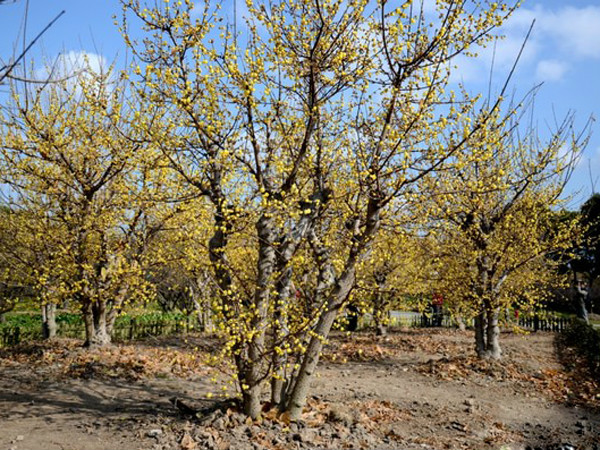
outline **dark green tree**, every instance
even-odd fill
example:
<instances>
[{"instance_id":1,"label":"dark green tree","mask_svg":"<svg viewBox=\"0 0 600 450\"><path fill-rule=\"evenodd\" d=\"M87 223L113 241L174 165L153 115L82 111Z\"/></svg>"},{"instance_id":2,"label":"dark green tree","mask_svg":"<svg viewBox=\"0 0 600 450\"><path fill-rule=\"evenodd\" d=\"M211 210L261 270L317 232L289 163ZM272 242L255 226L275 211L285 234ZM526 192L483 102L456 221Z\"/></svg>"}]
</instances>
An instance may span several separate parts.
<instances>
[{"instance_id":1,"label":"dark green tree","mask_svg":"<svg viewBox=\"0 0 600 450\"><path fill-rule=\"evenodd\" d=\"M582 229L582 238L581 242L574 251L575 256L570 262L570 267L573 274L575 293L575 305L577 317L587 322L589 313L593 312L594 308L592 293L592 287L594 283L600 276L600 194L595 193L580 207L580 221Z\"/></svg>"}]
</instances>

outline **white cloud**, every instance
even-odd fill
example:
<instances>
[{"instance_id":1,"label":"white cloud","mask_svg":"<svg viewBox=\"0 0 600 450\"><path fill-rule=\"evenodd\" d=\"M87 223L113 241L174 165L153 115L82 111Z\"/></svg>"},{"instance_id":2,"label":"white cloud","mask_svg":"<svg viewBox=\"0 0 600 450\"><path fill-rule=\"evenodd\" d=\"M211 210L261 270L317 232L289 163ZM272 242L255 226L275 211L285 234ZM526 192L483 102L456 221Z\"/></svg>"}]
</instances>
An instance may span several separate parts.
<instances>
[{"instance_id":1,"label":"white cloud","mask_svg":"<svg viewBox=\"0 0 600 450\"><path fill-rule=\"evenodd\" d=\"M536 69L536 79L540 81L557 81L561 80L569 68L569 65L563 61L555 60L549 59L551 60L543 60L538 63Z\"/></svg>"},{"instance_id":2,"label":"white cloud","mask_svg":"<svg viewBox=\"0 0 600 450\"><path fill-rule=\"evenodd\" d=\"M535 18L535 22L531 41L540 48L555 53L563 53L569 57L585 57L600 58L600 6L588 6L580 8L569 6L554 10L550 10L539 4L532 9L518 9L503 28L507 35L511 36L518 32L522 32L528 29Z\"/></svg>"},{"instance_id":3,"label":"white cloud","mask_svg":"<svg viewBox=\"0 0 600 450\"><path fill-rule=\"evenodd\" d=\"M60 82L63 87L71 91L77 96L81 95L82 89L80 82L87 81L96 82L99 78L103 79L106 92L112 92L117 83L114 74L110 65L104 56L94 53L83 51L70 51L59 55L53 60L48 62L43 66L36 69L34 73L34 78L39 81ZM96 78L97 74L101 77Z\"/></svg>"},{"instance_id":4,"label":"white cloud","mask_svg":"<svg viewBox=\"0 0 600 450\"><path fill-rule=\"evenodd\" d=\"M569 6L556 11L548 11L540 7L536 8L540 30L557 44L562 50L573 54L580 57L585 57L600 58L600 6L589 6L582 8L576 8Z\"/></svg>"},{"instance_id":5,"label":"white cloud","mask_svg":"<svg viewBox=\"0 0 600 450\"><path fill-rule=\"evenodd\" d=\"M525 47L518 66L518 72L528 71L539 81L558 81L582 58L600 58L600 6L590 6L579 8L567 6L553 10L539 4L532 8L520 8L497 32L505 37L496 42L495 49L493 44L479 51L479 57L474 60L463 58L457 59L459 67L451 77L454 82L460 81L487 82L493 63L495 80L506 76L516 59L531 23L536 20L533 31Z\"/></svg>"},{"instance_id":6,"label":"white cloud","mask_svg":"<svg viewBox=\"0 0 600 450\"><path fill-rule=\"evenodd\" d=\"M55 80L87 73L105 74L109 69L109 65L106 59L101 55L83 51L69 51L69 52L61 54L50 63L46 64L43 68L38 69L35 74L37 79L44 80L49 78Z\"/></svg>"}]
</instances>

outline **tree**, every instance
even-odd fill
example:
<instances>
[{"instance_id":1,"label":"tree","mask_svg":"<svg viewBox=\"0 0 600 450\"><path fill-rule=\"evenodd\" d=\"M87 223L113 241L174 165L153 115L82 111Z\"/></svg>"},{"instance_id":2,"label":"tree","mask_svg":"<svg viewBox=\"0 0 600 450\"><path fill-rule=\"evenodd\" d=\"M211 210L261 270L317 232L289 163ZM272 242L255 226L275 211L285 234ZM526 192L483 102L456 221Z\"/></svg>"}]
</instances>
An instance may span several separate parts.
<instances>
[{"instance_id":1,"label":"tree","mask_svg":"<svg viewBox=\"0 0 600 450\"><path fill-rule=\"evenodd\" d=\"M413 300L423 293L431 290L428 267L430 263L430 255L425 237L418 235L418 230L411 230L411 224L420 223L416 217L408 217L404 212L404 219L400 220L401 216L397 213L393 222L382 225L382 229L374 243L369 257L361 266L357 276L357 297L359 306L363 309L372 313L376 334L380 336L386 335L389 322L390 310L394 308L406 308L423 307Z\"/></svg>"},{"instance_id":2,"label":"tree","mask_svg":"<svg viewBox=\"0 0 600 450\"><path fill-rule=\"evenodd\" d=\"M262 383L271 380L271 401L295 420L301 414L322 347L341 308L350 298L358 267L364 260L389 206L397 201L414 201L414 186L462 149L488 118L484 114L462 138L449 147L438 145L438 133L473 107L474 101L465 98L459 110L439 106L456 101L453 93L446 93L451 58L474 45L483 45L491 39L490 32L514 10L505 2L461 2L437 0L437 14L428 18L418 2L406 1L394 10L388 2L313 0L249 1L244 33L236 33L226 21L219 2L182 2L148 6L134 0L124 0L123 33L137 58L138 91L155 105L163 127L147 126L148 139L157 144L180 179L211 201L214 229L207 245L219 296L217 312L226 326L224 330L245 412L254 419L260 415ZM145 37L137 43L128 34L132 16L145 28ZM308 257L318 269L314 277L305 277L302 268ZM303 316L302 310L313 310L312 316ZM310 303L310 308L300 309L300 303Z\"/></svg>"},{"instance_id":3,"label":"tree","mask_svg":"<svg viewBox=\"0 0 600 450\"><path fill-rule=\"evenodd\" d=\"M177 213L154 241L150 249L152 264L148 271L148 277L155 293L155 299L163 310L168 311L178 310L186 314L196 314L202 331L209 332L213 331L213 305L217 287L213 275L205 246L212 228L210 224L210 209L205 203L205 199L193 197L184 202L178 202Z\"/></svg>"},{"instance_id":4,"label":"tree","mask_svg":"<svg viewBox=\"0 0 600 450\"><path fill-rule=\"evenodd\" d=\"M27 249L19 245L19 236L22 229L23 222L25 221L22 214L14 214L8 207L0 206L0 321L4 321L4 314L12 310L20 299L37 295L31 285L31 268L29 264L31 253L26 253Z\"/></svg>"},{"instance_id":5,"label":"tree","mask_svg":"<svg viewBox=\"0 0 600 450\"><path fill-rule=\"evenodd\" d=\"M54 304L64 299L73 299L81 309L85 324L87 346L108 344L115 319L126 302L132 298L143 299L149 292L144 272L147 243L161 229L162 219L171 213L153 207L152 194L158 185L163 190L171 187L156 167L157 159L149 147L135 140L135 117L141 111L133 111L122 88L112 76L112 72L96 73L88 70L75 78L53 83L34 90L26 85L13 84L13 99L0 119L0 162L4 181L11 189L11 206L24 212L35 231L24 237L23 247L34 249L47 240L58 239L51 248L47 248L34 271L36 286L45 304Z\"/></svg>"},{"instance_id":6,"label":"tree","mask_svg":"<svg viewBox=\"0 0 600 450\"><path fill-rule=\"evenodd\" d=\"M569 246L575 226L575 221L556 221L557 209L562 203L561 194L587 140L584 133L578 134L573 131L572 116L568 116L547 141L543 144L534 129L520 130L515 109L503 115L498 110L488 123L478 131L476 140L471 142L466 151L456 155L457 164L439 176L426 181L434 184L424 188L435 194L431 197L432 215L443 220L437 231L439 247L437 271L440 275L439 287L445 298L455 305L467 304L467 308L475 315L476 349L478 357L499 359L501 355L499 339L499 318L502 308L517 305L522 308L539 301L548 279L556 276L556 270L547 256ZM462 134L460 127L449 132L448 139L452 141Z\"/></svg>"},{"instance_id":7,"label":"tree","mask_svg":"<svg viewBox=\"0 0 600 450\"><path fill-rule=\"evenodd\" d=\"M600 194L593 194L581 207L577 218L580 224L580 241L570 249L570 255L565 263L572 275L575 294L575 310L578 318L589 322L589 313L593 310L592 287L600 275Z\"/></svg>"},{"instance_id":8,"label":"tree","mask_svg":"<svg viewBox=\"0 0 600 450\"><path fill-rule=\"evenodd\" d=\"M57 329L55 317L56 313L56 304L49 294L54 291L55 278L43 273L43 268L54 264L53 257L56 248L60 246L63 236L47 222L40 222L32 212L10 205L1 207L0 222L0 265L2 276L1 281L2 313L11 310L19 301L32 300L42 307L42 335L46 340L55 337Z\"/></svg>"}]
</instances>

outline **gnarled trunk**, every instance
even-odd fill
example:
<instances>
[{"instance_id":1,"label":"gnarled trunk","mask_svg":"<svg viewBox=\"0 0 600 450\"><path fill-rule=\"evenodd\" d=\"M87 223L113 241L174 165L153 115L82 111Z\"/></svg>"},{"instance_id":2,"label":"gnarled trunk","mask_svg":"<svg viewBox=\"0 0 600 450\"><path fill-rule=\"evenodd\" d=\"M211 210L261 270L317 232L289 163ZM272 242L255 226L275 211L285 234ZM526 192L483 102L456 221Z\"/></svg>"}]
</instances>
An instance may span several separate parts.
<instances>
[{"instance_id":1,"label":"gnarled trunk","mask_svg":"<svg viewBox=\"0 0 600 450\"><path fill-rule=\"evenodd\" d=\"M195 301L196 314L201 332L208 333L212 333L214 330L214 324L213 324L211 307L208 301L200 302Z\"/></svg>"},{"instance_id":2,"label":"gnarled trunk","mask_svg":"<svg viewBox=\"0 0 600 450\"><path fill-rule=\"evenodd\" d=\"M375 273L375 279L377 284L377 288L374 301L374 306L373 315L377 336L383 336L387 335L387 326L389 318L388 305L388 301L383 291L386 287L387 273L384 272L380 273Z\"/></svg>"},{"instance_id":3,"label":"gnarled trunk","mask_svg":"<svg viewBox=\"0 0 600 450\"><path fill-rule=\"evenodd\" d=\"M284 339L289 332L287 322L287 305L290 301L292 286L291 280L292 270L290 267L284 267L282 275L278 283L276 303L274 307L273 328L273 346L278 349L273 348L272 359L272 364L274 372L271 384L271 403L274 405L282 405L284 398L285 381L284 378L284 366L287 359L287 355L285 349L279 347L278 343Z\"/></svg>"},{"instance_id":4,"label":"gnarled trunk","mask_svg":"<svg viewBox=\"0 0 600 450\"><path fill-rule=\"evenodd\" d=\"M285 366L288 360L287 350L278 345L289 337L289 327L287 313L289 304L296 296L296 289L292 281L293 272L290 262L299 246L311 232L314 221L321 207L328 200L329 190L319 187L313 194L307 203L308 206L294 227L283 234L276 256L276 271L279 275L276 285L277 298L274 304L272 355L273 378L271 382L271 403L283 409L286 401L285 392L287 385L285 378Z\"/></svg>"},{"instance_id":5,"label":"gnarled trunk","mask_svg":"<svg viewBox=\"0 0 600 450\"><path fill-rule=\"evenodd\" d=\"M373 317L375 324L375 332L377 336L387 336L387 324L388 322L387 311L382 311L377 308L374 311Z\"/></svg>"},{"instance_id":6,"label":"gnarled trunk","mask_svg":"<svg viewBox=\"0 0 600 450\"><path fill-rule=\"evenodd\" d=\"M574 296L575 310L575 314L578 319L582 320L586 323L589 323L590 319L587 307L588 301L588 297L590 293L590 288L584 280L580 279L575 271L573 271L573 281L575 292Z\"/></svg>"},{"instance_id":7,"label":"gnarled trunk","mask_svg":"<svg viewBox=\"0 0 600 450\"><path fill-rule=\"evenodd\" d=\"M85 340L84 347L100 347L112 344L111 343L111 324L109 320L107 320L107 311L105 301L97 301L93 302L88 300L89 301L83 302L82 312L84 320L85 330Z\"/></svg>"},{"instance_id":8,"label":"gnarled trunk","mask_svg":"<svg viewBox=\"0 0 600 450\"><path fill-rule=\"evenodd\" d=\"M465 320L463 316L456 316L455 321L459 331L466 331L467 326L466 325Z\"/></svg>"},{"instance_id":9,"label":"gnarled trunk","mask_svg":"<svg viewBox=\"0 0 600 450\"><path fill-rule=\"evenodd\" d=\"M493 306L491 302L486 301L480 312L475 318L475 349L478 357L482 359L500 359L502 354L499 339L500 335L499 322L500 308Z\"/></svg>"}]
</instances>

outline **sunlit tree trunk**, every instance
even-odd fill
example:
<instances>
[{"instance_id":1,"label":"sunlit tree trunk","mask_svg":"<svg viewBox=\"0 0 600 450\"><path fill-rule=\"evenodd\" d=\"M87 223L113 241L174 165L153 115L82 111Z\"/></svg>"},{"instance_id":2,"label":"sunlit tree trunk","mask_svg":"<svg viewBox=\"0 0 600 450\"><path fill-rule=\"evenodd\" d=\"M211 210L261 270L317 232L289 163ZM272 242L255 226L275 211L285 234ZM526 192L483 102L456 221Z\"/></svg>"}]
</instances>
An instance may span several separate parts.
<instances>
[{"instance_id":1,"label":"sunlit tree trunk","mask_svg":"<svg viewBox=\"0 0 600 450\"><path fill-rule=\"evenodd\" d=\"M53 303L47 303L42 306L42 333L43 339L51 339L55 337L57 332L56 316L56 312L57 306Z\"/></svg>"},{"instance_id":2,"label":"sunlit tree trunk","mask_svg":"<svg viewBox=\"0 0 600 450\"><path fill-rule=\"evenodd\" d=\"M306 352L303 357L300 369L288 401L287 410L291 418L295 420L299 418L306 401L311 381L317 367L324 342L329 333L341 306L348 295L354 282L354 267L352 266L345 273L337 284L325 311L321 315L317 324L314 330L314 334L311 338Z\"/></svg>"},{"instance_id":3,"label":"sunlit tree trunk","mask_svg":"<svg viewBox=\"0 0 600 450\"><path fill-rule=\"evenodd\" d=\"M500 309L487 304L486 309L487 328L486 326L486 345L485 358L500 359L502 353L499 341L500 334L499 323L499 319Z\"/></svg>"},{"instance_id":4,"label":"sunlit tree trunk","mask_svg":"<svg viewBox=\"0 0 600 450\"><path fill-rule=\"evenodd\" d=\"M273 245L275 239L274 226L272 220L272 213L267 212L261 216L256 226L259 242L259 250L257 270L258 274L257 284L251 320L251 329L253 333L248 342L248 360L245 365L243 376L245 383L242 390L244 412L253 419L257 419L261 412L261 365L265 339L265 323L270 293L272 289L273 275L276 257Z\"/></svg>"},{"instance_id":5,"label":"sunlit tree trunk","mask_svg":"<svg viewBox=\"0 0 600 450\"><path fill-rule=\"evenodd\" d=\"M84 347L100 347L112 344L111 343L111 336L109 331L106 310L106 306L104 302L93 302L89 300L82 302L82 312L84 320L85 330L85 338Z\"/></svg>"}]
</instances>

